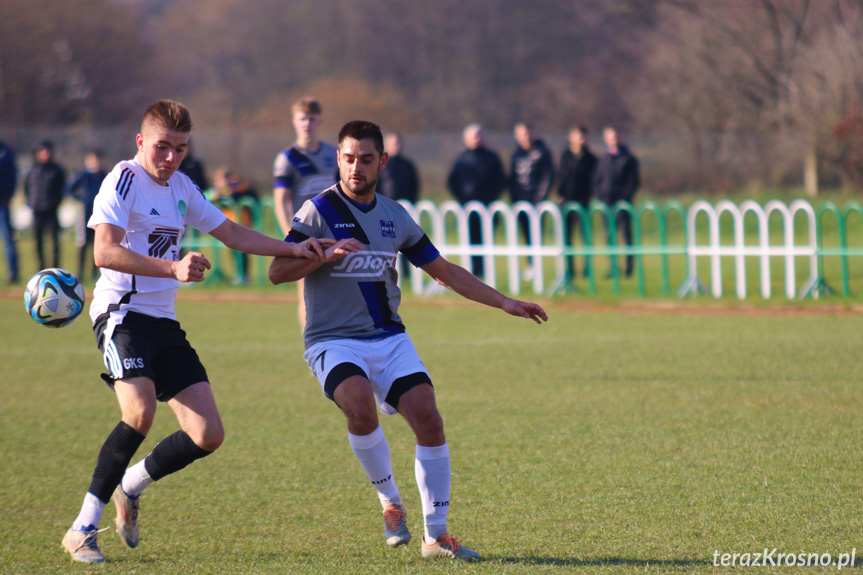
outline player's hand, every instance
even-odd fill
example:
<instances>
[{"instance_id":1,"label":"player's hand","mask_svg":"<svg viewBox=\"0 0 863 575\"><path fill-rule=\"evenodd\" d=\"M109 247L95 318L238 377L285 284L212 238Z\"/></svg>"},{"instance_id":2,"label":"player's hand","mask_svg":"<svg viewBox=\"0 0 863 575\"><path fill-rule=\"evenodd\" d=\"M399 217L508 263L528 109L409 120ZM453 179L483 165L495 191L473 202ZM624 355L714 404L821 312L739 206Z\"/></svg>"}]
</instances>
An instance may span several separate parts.
<instances>
[{"instance_id":1,"label":"player's hand","mask_svg":"<svg viewBox=\"0 0 863 575\"><path fill-rule=\"evenodd\" d=\"M362 250L364 246L362 243L354 238L348 238L337 241L325 249L324 254L324 261L329 263L337 260L351 253L355 253Z\"/></svg>"},{"instance_id":2,"label":"player's hand","mask_svg":"<svg viewBox=\"0 0 863 575\"><path fill-rule=\"evenodd\" d=\"M538 324L548 320L548 316L540 305L533 303L520 301L508 297L504 302L502 309L511 315L534 320Z\"/></svg>"},{"instance_id":3,"label":"player's hand","mask_svg":"<svg viewBox=\"0 0 863 575\"><path fill-rule=\"evenodd\" d=\"M335 244L335 240L327 238L314 238L312 237L302 242L294 244L285 244L290 247L290 256L306 258L315 261L319 260L324 257L324 253L325 247Z\"/></svg>"},{"instance_id":4,"label":"player's hand","mask_svg":"<svg viewBox=\"0 0 863 575\"><path fill-rule=\"evenodd\" d=\"M172 267L175 278L183 282L187 282L191 281L198 282L203 281L205 270L211 269L211 264L204 255L198 252L188 252L184 258L179 261L174 263Z\"/></svg>"}]
</instances>

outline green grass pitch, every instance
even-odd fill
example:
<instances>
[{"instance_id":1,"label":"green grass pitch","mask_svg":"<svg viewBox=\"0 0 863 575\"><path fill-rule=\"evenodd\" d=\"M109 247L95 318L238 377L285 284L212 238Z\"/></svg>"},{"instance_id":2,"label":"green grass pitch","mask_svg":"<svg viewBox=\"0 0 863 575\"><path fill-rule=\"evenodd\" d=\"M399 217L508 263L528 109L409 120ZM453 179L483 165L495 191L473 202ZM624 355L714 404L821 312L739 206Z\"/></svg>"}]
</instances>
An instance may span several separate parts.
<instances>
[{"instance_id":1,"label":"green grass pitch","mask_svg":"<svg viewBox=\"0 0 863 575\"><path fill-rule=\"evenodd\" d=\"M101 363L86 317L59 331L37 326L25 315L22 298L0 300L0 574L43 573L261 573L708 573L728 571L713 565L714 553L753 553L775 548L781 553L857 553L857 565L863 563L861 432L863 405L860 318L853 312L819 313L816 308L721 313L680 303L685 312L580 310L574 298L549 303L550 323L540 326L451 298L407 299L402 309L407 326L434 380L452 454L453 479L450 531L484 554L482 564L429 563L420 557L421 511L413 474L413 439L400 418L383 418L414 541L394 551L384 546L379 503L348 446L343 416L323 396L303 361L295 305L278 294L263 294L258 301L205 301L182 292L177 312L211 377L228 434L219 452L150 487L142 498L141 547L127 550L111 530L100 535L100 545L110 563L98 567L70 563L59 542L79 510L102 441L120 418L114 397L98 379ZM177 427L169 408L161 405L154 427L134 461ZM113 525L113 504L109 504L101 527ZM832 567L805 567L805 573L836 572Z\"/></svg>"}]
</instances>

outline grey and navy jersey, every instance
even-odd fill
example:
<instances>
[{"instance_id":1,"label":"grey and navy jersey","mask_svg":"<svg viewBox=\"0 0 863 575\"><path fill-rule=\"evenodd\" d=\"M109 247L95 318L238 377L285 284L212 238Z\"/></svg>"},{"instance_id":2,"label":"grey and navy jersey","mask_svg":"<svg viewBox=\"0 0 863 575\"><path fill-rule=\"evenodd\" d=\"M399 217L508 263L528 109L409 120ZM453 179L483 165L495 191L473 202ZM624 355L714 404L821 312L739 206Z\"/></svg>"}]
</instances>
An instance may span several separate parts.
<instances>
[{"instance_id":1,"label":"grey and navy jersey","mask_svg":"<svg viewBox=\"0 0 863 575\"><path fill-rule=\"evenodd\" d=\"M398 312L401 296L396 265L397 252L402 252L414 266L420 267L435 260L440 254L421 228L398 202L376 194L373 203L368 206L356 203L345 196L337 183L303 205L294 219L287 241L301 242L309 237L340 239L354 238L364 244L364 249L318 268L305 278L306 323L304 335L306 348L318 342L342 338L363 339L379 337L406 332Z\"/></svg>"},{"instance_id":2,"label":"grey and navy jersey","mask_svg":"<svg viewBox=\"0 0 863 575\"><path fill-rule=\"evenodd\" d=\"M274 161L274 187L290 188L292 192L292 209L295 214L305 202L336 183L338 174L337 159L337 148L322 141L318 151L313 154L294 146L280 152Z\"/></svg>"}]
</instances>

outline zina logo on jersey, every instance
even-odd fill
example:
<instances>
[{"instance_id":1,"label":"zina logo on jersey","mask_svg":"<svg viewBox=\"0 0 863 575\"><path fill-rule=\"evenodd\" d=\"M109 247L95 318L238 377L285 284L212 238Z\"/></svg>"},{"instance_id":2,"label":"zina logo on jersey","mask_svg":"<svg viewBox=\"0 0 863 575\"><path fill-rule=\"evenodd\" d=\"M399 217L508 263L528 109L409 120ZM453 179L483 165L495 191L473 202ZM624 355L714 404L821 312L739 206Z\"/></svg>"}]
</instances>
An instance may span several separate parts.
<instances>
[{"instance_id":1,"label":"zina logo on jersey","mask_svg":"<svg viewBox=\"0 0 863 575\"><path fill-rule=\"evenodd\" d=\"M349 254L340 260L331 272L331 277L348 277L377 278L382 277L385 271L395 267L396 258L396 254L388 252L364 251Z\"/></svg>"},{"instance_id":2,"label":"zina logo on jersey","mask_svg":"<svg viewBox=\"0 0 863 575\"><path fill-rule=\"evenodd\" d=\"M148 238L150 245L148 253L151 257L162 258L172 246L177 246L179 235L179 230L170 228L155 228Z\"/></svg>"}]
</instances>

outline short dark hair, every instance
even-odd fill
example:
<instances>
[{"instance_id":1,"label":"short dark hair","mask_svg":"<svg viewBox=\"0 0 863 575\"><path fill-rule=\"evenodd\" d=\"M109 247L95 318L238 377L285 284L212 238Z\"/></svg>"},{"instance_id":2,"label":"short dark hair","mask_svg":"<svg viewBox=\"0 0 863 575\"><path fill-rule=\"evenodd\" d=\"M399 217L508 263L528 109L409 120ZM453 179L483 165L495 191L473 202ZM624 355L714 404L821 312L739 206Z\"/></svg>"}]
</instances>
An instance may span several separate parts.
<instances>
[{"instance_id":1,"label":"short dark hair","mask_svg":"<svg viewBox=\"0 0 863 575\"><path fill-rule=\"evenodd\" d=\"M384 154L384 146L382 133L380 128L377 124L367 121L351 121L344 125L339 132L338 137L338 143L340 146L344 139L349 137L358 140L369 139L373 141L376 151L380 154Z\"/></svg>"},{"instance_id":2,"label":"short dark hair","mask_svg":"<svg viewBox=\"0 0 863 575\"><path fill-rule=\"evenodd\" d=\"M183 104L170 100L159 100L150 106L145 113L142 121L141 128L143 132L145 125L155 125L170 130L182 133L190 133L192 129L192 123L189 111Z\"/></svg>"}]
</instances>

